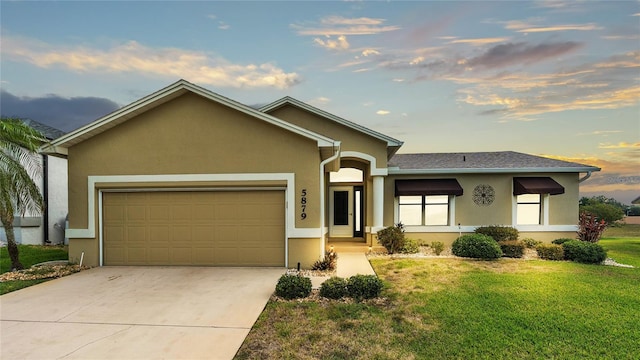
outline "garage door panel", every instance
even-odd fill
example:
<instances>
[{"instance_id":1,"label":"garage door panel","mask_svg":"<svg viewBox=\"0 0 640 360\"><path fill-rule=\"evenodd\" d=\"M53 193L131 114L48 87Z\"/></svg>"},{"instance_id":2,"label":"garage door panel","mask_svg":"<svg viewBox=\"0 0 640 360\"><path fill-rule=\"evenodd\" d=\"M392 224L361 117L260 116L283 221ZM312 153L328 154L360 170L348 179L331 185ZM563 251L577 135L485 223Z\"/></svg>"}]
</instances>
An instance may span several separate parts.
<instances>
[{"instance_id":1,"label":"garage door panel","mask_svg":"<svg viewBox=\"0 0 640 360\"><path fill-rule=\"evenodd\" d=\"M137 193L105 193L103 199L104 264L109 265L208 265L231 266L282 266L284 262L285 216L283 191L224 191L220 192L159 192Z\"/></svg>"}]
</instances>

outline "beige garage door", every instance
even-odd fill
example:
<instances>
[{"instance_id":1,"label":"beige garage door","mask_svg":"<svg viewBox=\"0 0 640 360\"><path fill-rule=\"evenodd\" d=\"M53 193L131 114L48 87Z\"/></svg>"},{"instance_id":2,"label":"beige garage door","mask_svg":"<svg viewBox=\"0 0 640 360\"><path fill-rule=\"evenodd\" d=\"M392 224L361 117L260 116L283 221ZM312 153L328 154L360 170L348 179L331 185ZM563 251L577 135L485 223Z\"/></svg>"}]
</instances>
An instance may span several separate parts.
<instances>
[{"instance_id":1,"label":"beige garage door","mask_svg":"<svg viewBox=\"0 0 640 360\"><path fill-rule=\"evenodd\" d=\"M284 191L163 192L103 193L103 223L104 265L194 265L217 266L284 266L285 218Z\"/></svg>"}]
</instances>

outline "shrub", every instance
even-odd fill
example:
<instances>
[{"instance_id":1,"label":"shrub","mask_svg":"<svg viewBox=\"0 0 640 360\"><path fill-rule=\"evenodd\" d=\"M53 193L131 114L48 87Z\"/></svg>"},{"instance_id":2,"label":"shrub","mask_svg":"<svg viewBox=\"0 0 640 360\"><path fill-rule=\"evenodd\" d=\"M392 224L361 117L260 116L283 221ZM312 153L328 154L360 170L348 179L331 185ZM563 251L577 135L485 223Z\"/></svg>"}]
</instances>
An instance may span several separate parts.
<instances>
[{"instance_id":1,"label":"shrub","mask_svg":"<svg viewBox=\"0 0 640 360\"><path fill-rule=\"evenodd\" d=\"M303 298L309 296L311 292L312 286L310 278L305 277L297 275L285 274L280 277L276 286L276 295L283 298L288 299Z\"/></svg>"},{"instance_id":2,"label":"shrub","mask_svg":"<svg viewBox=\"0 0 640 360\"><path fill-rule=\"evenodd\" d=\"M576 239L564 238L560 238L552 241L552 244L561 245L566 242L570 241L574 241Z\"/></svg>"},{"instance_id":3,"label":"shrub","mask_svg":"<svg viewBox=\"0 0 640 360\"><path fill-rule=\"evenodd\" d=\"M400 252L406 254L414 254L419 252L420 248L419 244L416 240L408 238L405 238L404 244Z\"/></svg>"},{"instance_id":4,"label":"shrub","mask_svg":"<svg viewBox=\"0 0 640 360\"><path fill-rule=\"evenodd\" d=\"M606 258L607 255L605 250L599 244L575 240L569 241L562 244L565 259L588 264L597 264L603 262Z\"/></svg>"},{"instance_id":5,"label":"shrub","mask_svg":"<svg viewBox=\"0 0 640 360\"><path fill-rule=\"evenodd\" d=\"M391 226L377 232L377 236L378 240L382 246L384 246L389 254L393 254L399 252L403 249L405 241L404 231L404 227L401 222L393 226Z\"/></svg>"},{"instance_id":6,"label":"shrub","mask_svg":"<svg viewBox=\"0 0 640 360\"><path fill-rule=\"evenodd\" d=\"M466 235L462 235L453 242L452 247L452 251L454 255L463 257L487 259L495 259L502 256L502 252L499 245L492 237L481 234L470 234Z\"/></svg>"},{"instance_id":7,"label":"shrub","mask_svg":"<svg viewBox=\"0 0 640 360\"><path fill-rule=\"evenodd\" d=\"M556 244L540 244L536 246L536 251L538 255L541 259L550 260L564 260L564 255L563 246Z\"/></svg>"},{"instance_id":8,"label":"shrub","mask_svg":"<svg viewBox=\"0 0 640 360\"><path fill-rule=\"evenodd\" d=\"M339 299L345 297L347 294L347 280L343 278L339 277L332 277L321 284L319 292L320 296L327 298L334 299Z\"/></svg>"},{"instance_id":9,"label":"shrub","mask_svg":"<svg viewBox=\"0 0 640 360\"><path fill-rule=\"evenodd\" d=\"M525 245L522 241L503 241L498 243L503 253L503 256L513 258L522 258L524 253Z\"/></svg>"},{"instance_id":10,"label":"shrub","mask_svg":"<svg viewBox=\"0 0 640 360\"><path fill-rule=\"evenodd\" d=\"M535 247L543 242L536 240L532 238L525 238L521 240L524 244L525 244L526 248L537 248Z\"/></svg>"},{"instance_id":11,"label":"shrub","mask_svg":"<svg viewBox=\"0 0 640 360\"><path fill-rule=\"evenodd\" d=\"M598 242L607 225L607 223L603 220L598 221L596 216L592 214L585 212L581 212L579 216L579 229L577 233L578 239L584 241L595 243Z\"/></svg>"},{"instance_id":12,"label":"shrub","mask_svg":"<svg viewBox=\"0 0 640 360\"><path fill-rule=\"evenodd\" d=\"M337 258L338 256L336 252L330 250L325 252L324 258L316 261L312 266L312 270L326 271L330 271L335 270L337 262Z\"/></svg>"},{"instance_id":13,"label":"shrub","mask_svg":"<svg viewBox=\"0 0 640 360\"><path fill-rule=\"evenodd\" d=\"M383 288L383 283L377 276L373 275L355 275L350 277L347 281L347 292L349 296L357 300L374 298L379 296Z\"/></svg>"},{"instance_id":14,"label":"shrub","mask_svg":"<svg viewBox=\"0 0 640 360\"><path fill-rule=\"evenodd\" d=\"M505 226L494 225L490 226L484 226L476 228L475 231L476 234L481 234L489 236L493 238L496 242L505 241L513 241L518 240L519 233L517 229L511 227Z\"/></svg>"},{"instance_id":15,"label":"shrub","mask_svg":"<svg viewBox=\"0 0 640 360\"><path fill-rule=\"evenodd\" d=\"M435 254L438 256L441 254L444 249L444 243L439 241L435 241L431 243L431 246Z\"/></svg>"}]
</instances>

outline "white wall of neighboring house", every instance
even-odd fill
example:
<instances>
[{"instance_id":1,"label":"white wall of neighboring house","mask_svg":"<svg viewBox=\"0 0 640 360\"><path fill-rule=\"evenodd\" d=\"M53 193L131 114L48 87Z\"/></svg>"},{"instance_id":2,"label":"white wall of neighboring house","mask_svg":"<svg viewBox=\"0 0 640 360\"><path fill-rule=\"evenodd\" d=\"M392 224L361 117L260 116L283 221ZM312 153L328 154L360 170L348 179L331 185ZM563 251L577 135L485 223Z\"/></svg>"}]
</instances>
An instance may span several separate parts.
<instances>
[{"instance_id":1,"label":"white wall of neighboring house","mask_svg":"<svg viewBox=\"0 0 640 360\"><path fill-rule=\"evenodd\" d=\"M45 211L48 215L48 239L51 244L62 244L64 241L64 233L65 219L68 212L67 197L67 160L60 158L51 156L47 156L47 172L48 186L47 207ZM26 212L22 217L20 213L15 215L16 219L14 223L14 234L17 243L27 245L41 245L45 244L44 218L45 214L41 214ZM44 175L42 169L43 161L42 155L38 155L38 162L40 165L40 170L32 177L43 194L44 186ZM7 239L4 227L0 226L0 242L5 244Z\"/></svg>"},{"instance_id":2,"label":"white wall of neighboring house","mask_svg":"<svg viewBox=\"0 0 640 360\"><path fill-rule=\"evenodd\" d=\"M64 234L65 222L68 211L68 189L67 185L68 179L67 174L67 159L52 156L48 156L48 176L49 180L48 199L49 233L49 239L52 244L62 244L64 241Z\"/></svg>"}]
</instances>

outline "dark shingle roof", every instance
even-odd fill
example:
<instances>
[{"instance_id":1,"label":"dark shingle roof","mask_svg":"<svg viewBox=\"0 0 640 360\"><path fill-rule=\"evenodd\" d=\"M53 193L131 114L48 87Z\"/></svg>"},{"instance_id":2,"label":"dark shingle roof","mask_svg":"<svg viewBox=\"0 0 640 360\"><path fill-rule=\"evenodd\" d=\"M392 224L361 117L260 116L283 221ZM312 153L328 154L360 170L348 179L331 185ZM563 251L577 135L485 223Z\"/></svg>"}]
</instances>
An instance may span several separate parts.
<instances>
[{"instance_id":1,"label":"dark shingle roof","mask_svg":"<svg viewBox=\"0 0 640 360\"><path fill-rule=\"evenodd\" d=\"M587 165L510 151L500 152L447 153L403 154L397 154L392 157L388 165L391 172L409 172L414 169L418 172L445 170L449 171L454 170L461 172L479 172L483 170L506 171L512 170L521 172L532 171L574 171L578 172L591 171L599 171L599 168Z\"/></svg>"},{"instance_id":2,"label":"dark shingle roof","mask_svg":"<svg viewBox=\"0 0 640 360\"><path fill-rule=\"evenodd\" d=\"M52 140L57 138L65 134L63 131L30 119L21 119L24 123L41 132L48 140Z\"/></svg>"}]
</instances>

